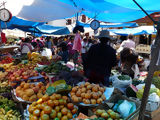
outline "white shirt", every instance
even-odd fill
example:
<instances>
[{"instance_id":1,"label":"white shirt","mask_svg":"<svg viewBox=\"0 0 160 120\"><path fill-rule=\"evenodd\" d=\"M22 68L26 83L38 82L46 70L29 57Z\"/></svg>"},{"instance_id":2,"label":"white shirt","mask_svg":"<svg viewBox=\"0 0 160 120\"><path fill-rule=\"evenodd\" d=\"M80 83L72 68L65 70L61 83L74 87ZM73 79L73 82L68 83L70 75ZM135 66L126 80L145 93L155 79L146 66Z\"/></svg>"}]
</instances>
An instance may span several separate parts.
<instances>
[{"instance_id":1,"label":"white shirt","mask_svg":"<svg viewBox=\"0 0 160 120\"><path fill-rule=\"evenodd\" d=\"M121 45L121 47L126 48L126 47L129 48L135 48L135 42L132 40L128 39L128 40L123 41Z\"/></svg>"},{"instance_id":2,"label":"white shirt","mask_svg":"<svg viewBox=\"0 0 160 120\"><path fill-rule=\"evenodd\" d=\"M24 45L21 51L22 53L26 53L31 52L28 46L26 45ZM34 48L31 44L32 50L34 49Z\"/></svg>"},{"instance_id":3,"label":"white shirt","mask_svg":"<svg viewBox=\"0 0 160 120\"><path fill-rule=\"evenodd\" d=\"M81 53L86 53L88 49L87 47L89 47L88 42L81 41L83 42L80 44L82 44Z\"/></svg>"}]
</instances>

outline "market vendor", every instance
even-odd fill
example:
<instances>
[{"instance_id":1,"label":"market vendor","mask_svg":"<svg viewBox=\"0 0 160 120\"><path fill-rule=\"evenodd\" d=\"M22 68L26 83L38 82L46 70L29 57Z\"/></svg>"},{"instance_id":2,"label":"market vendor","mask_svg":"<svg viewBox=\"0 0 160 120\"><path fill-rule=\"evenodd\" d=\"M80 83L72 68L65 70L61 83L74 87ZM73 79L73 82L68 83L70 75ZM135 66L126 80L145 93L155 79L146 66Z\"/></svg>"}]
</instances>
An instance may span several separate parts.
<instances>
[{"instance_id":1,"label":"market vendor","mask_svg":"<svg viewBox=\"0 0 160 120\"><path fill-rule=\"evenodd\" d=\"M34 48L31 44L30 39L28 38L26 38L22 41L21 46L21 51L22 55L26 55L28 52L32 52Z\"/></svg>"},{"instance_id":2,"label":"market vendor","mask_svg":"<svg viewBox=\"0 0 160 120\"><path fill-rule=\"evenodd\" d=\"M138 58L138 54L135 53L134 50L133 50L129 48L125 48L120 52L120 56L121 66L122 74L124 74L128 75L133 78L135 78L135 70L138 68L135 68Z\"/></svg>"},{"instance_id":3,"label":"market vendor","mask_svg":"<svg viewBox=\"0 0 160 120\"><path fill-rule=\"evenodd\" d=\"M86 61L85 66L86 64L86 71L85 71L88 78L89 78L89 82L97 83L101 83L106 86L109 86L109 79L111 72L112 67L114 67L115 66L117 62L116 57L116 52L111 46L107 45L107 42L112 38L109 36L109 32L105 30L101 31L99 36L98 37L100 41L100 43L98 44L92 45L87 54Z\"/></svg>"}]
</instances>

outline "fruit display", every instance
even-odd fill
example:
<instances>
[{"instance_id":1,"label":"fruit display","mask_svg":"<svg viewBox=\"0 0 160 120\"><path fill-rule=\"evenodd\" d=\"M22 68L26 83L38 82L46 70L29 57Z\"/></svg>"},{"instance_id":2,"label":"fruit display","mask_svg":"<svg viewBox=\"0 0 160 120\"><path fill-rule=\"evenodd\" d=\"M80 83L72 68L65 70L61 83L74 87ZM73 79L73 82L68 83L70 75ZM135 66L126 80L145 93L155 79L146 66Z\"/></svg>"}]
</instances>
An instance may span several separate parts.
<instances>
[{"instance_id":1,"label":"fruit display","mask_svg":"<svg viewBox=\"0 0 160 120\"><path fill-rule=\"evenodd\" d=\"M0 70L0 84L2 81L6 81L6 75L9 73L5 72L1 72Z\"/></svg>"},{"instance_id":2,"label":"fruit display","mask_svg":"<svg viewBox=\"0 0 160 120\"><path fill-rule=\"evenodd\" d=\"M43 65L49 65L51 63L51 59L50 61L46 56L42 56L41 59L40 63L39 61L38 64Z\"/></svg>"},{"instance_id":3,"label":"fruit display","mask_svg":"<svg viewBox=\"0 0 160 120\"><path fill-rule=\"evenodd\" d=\"M31 52L33 53L28 52L27 57L28 55L28 59L33 61L36 62L36 63L41 61L41 55L40 54L36 52Z\"/></svg>"},{"instance_id":4,"label":"fruit display","mask_svg":"<svg viewBox=\"0 0 160 120\"><path fill-rule=\"evenodd\" d=\"M7 64L12 63L14 59L8 56L4 57L0 62L0 64Z\"/></svg>"},{"instance_id":5,"label":"fruit display","mask_svg":"<svg viewBox=\"0 0 160 120\"><path fill-rule=\"evenodd\" d=\"M11 63L7 64L0 64L0 67L4 68L6 70L10 68L13 64L14 63Z\"/></svg>"},{"instance_id":6,"label":"fruit display","mask_svg":"<svg viewBox=\"0 0 160 120\"><path fill-rule=\"evenodd\" d=\"M0 97L0 120L20 120L21 116L19 111L17 111L16 106L16 105L12 100L8 100L8 99L1 96Z\"/></svg>"},{"instance_id":7,"label":"fruit display","mask_svg":"<svg viewBox=\"0 0 160 120\"><path fill-rule=\"evenodd\" d=\"M106 111L107 110L101 109L97 109L95 113L98 117L101 117L105 119L106 120L124 120L119 117L121 117L120 114L117 113L110 109Z\"/></svg>"},{"instance_id":8,"label":"fruit display","mask_svg":"<svg viewBox=\"0 0 160 120\"><path fill-rule=\"evenodd\" d=\"M31 102L35 101L40 98L43 98L41 97L45 94L46 90L46 86L41 82L40 81L37 85L23 82L20 84L21 85L17 87L15 91L16 92L16 96L19 97L25 101L29 101Z\"/></svg>"},{"instance_id":9,"label":"fruit display","mask_svg":"<svg viewBox=\"0 0 160 120\"><path fill-rule=\"evenodd\" d=\"M31 77L35 76L39 76L38 72L34 70L33 70L35 66L31 64L25 64L27 65L21 64L20 64L16 66L13 66L9 69L5 71L9 74L7 76L9 81L11 82L15 81L19 81L23 79L25 79L25 80Z\"/></svg>"},{"instance_id":10,"label":"fruit display","mask_svg":"<svg viewBox=\"0 0 160 120\"><path fill-rule=\"evenodd\" d=\"M97 84L91 84L88 82L84 83L86 84L80 84L82 85L73 87L70 93L72 101L76 103L83 102L85 104L101 104L105 99L106 101L106 98L104 94L105 90L105 88L101 87Z\"/></svg>"},{"instance_id":11,"label":"fruit display","mask_svg":"<svg viewBox=\"0 0 160 120\"><path fill-rule=\"evenodd\" d=\"M43 71L47 73L56 73L57 74L61 72L62 71L70 71L70 67L69 69L66 65L64 65L59 62L55 62L57 63L52 63L52 64L46 67L41 71Z\"/></svg>"},{"instance_id":12,"label":"fruit display","mask_svg":"<svg viewBox=\"0 0 160 120\"><path fill-rule=\"evenodd\" d=\"M66 96L62 96L59 94L54 94L50 96L49 97L46 93L43 97L36 102L34 102L29 106L28 110L30 114L30 120L39 120L37 119L46 120L52 120L50 119L59 120L68 120L73 118L73 115L77 113L77 109L75 105L74 107L74 104L69 102L69 98Z\"/></svg>"},{"instance_id":13,"label":"fruit display","mask_svg":"<svg viewBox=\"0 0 160 120\"><path fill-rule=\"evenodd\" d=\"M11 87L7 85L9 84L5 82L1 84L0 82L0 93L9 92L11 91Z\"/></svg>"}]
</instances>

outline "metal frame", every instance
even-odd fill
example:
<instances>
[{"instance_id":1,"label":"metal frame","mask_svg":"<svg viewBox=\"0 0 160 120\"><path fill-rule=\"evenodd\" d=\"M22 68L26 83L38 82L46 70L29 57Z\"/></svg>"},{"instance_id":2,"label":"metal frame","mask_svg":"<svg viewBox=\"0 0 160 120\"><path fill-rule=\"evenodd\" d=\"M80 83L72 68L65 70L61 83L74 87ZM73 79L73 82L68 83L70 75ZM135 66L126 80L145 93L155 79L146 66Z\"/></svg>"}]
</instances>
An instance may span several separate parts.
<instances>
[{"instance_id":1,"label":"metal frame","mask_svg":"<svg viewBox=\"0 0 160 120\"><path fill-rule=\"evenodd\" d=\"M134 1L136 5L153 21L153 23L157 25L156 30L157 28L157 32L155 42L153 46L153 48L151 52L151 63L150 63L148 75L146 81L143 95L142 99L141 104L139 115L139 116L138 120L144 120L145 111L146 109L146 105L148 100L149 92L151 85L154 72L155 71L160 68L156 66L157 61L159 56L160 44L160 21L155 21L141 6L135 1L137 0L133 0L133 3Z\"/></svg>"}]
</instances>

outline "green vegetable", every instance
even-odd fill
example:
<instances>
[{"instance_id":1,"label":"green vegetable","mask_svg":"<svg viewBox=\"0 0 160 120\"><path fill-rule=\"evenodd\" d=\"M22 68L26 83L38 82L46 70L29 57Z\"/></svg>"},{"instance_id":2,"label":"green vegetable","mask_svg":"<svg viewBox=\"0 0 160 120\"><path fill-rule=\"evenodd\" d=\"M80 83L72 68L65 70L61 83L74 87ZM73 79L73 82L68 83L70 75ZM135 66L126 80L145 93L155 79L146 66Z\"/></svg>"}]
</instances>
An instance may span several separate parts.
<instances>
[{"instance_id":1,"label":"green vegetable","mask_svg":"<svg viewBox=\"0 0 160 120\"><path fill-rule=\"evenodd\" d=\"M160 77L156 76L154 77L153 78L152 82L159 90L160 88Z\"/></svg>"},{"instance_id":2,"label":"green vegetable","mask_svg":"<svg viewBox=\"0 0 160 120\"><path fill-rule=\"evenodd\" d=\"M130 76L126 75L121 75L117 77L119 78L117 79L122 80L130 80Z\"/></svg>"},{"instance_id":3,"label":"green vegetable","mask_svg":"<svg viewBox=\"0 0 160 120\"><path fill-rule=\"evenodd\" d=\"M50 86L49 86L46 91L46 92L49 96L53 94L54 92L55 94L55 90L56 91L54 87Z\"/></svg>"}]
</instances>

